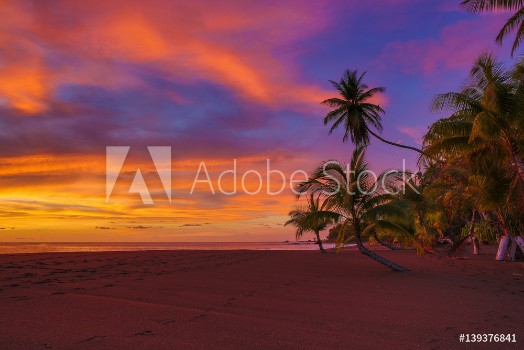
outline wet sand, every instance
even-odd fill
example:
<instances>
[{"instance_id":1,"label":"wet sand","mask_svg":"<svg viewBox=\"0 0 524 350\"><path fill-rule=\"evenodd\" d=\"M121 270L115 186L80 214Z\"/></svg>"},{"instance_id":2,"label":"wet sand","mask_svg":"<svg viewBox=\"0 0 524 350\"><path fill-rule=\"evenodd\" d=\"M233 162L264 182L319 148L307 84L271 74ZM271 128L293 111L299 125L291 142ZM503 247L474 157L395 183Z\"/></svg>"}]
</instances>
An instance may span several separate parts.
<instances>
[{"instance_id":1,"label":"wet sand","mask_svg":"<svg viewBox=\"0 0 524 350\"><path fill-rule=\"evenodd\" d=\"M380 251L381 254L410 269L408 273L395 273L355 251L324 255L311 251L148 251L142 252L62 253L0 255L0 349L332 349L518 349L524 342L524 263L494 262L494 255L468 256L462 260L452 260L434 255L421 257L410 251ZM468 344L459 342L460 333L516 333L517 344Z\"/></svg>"}]
</instances>

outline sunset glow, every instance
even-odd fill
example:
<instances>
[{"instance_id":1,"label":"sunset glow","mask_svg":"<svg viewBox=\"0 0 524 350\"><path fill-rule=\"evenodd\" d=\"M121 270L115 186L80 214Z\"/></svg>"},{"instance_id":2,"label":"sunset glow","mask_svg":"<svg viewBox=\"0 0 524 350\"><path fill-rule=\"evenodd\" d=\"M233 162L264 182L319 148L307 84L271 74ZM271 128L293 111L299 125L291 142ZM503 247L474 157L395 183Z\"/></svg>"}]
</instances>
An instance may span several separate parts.
<instances>
[{"instance_id":1,"label":"sunset glow","mask_svg":"<svg viewBox=\"0 0 524 350\"><path fill-rule=\"evenodd\" d=\"M353 145L341 143L341 132L330 135L321 122L326 110L319 102L334 95L329 80L338 78L347 66L368 71L367 79L372 85L387 87L385 96L373 101L385 108L385 136L405 144L419 145L428 125L439 116L430 112L428 106L435 92L453 90L465 80L473 60L484 50L508 53L494 42L493 36L508 14L480 16L463 12L454 1L420 1L400 0L376 1L303 0L254 2L250 1L109 1L21 1L9 0L0 2L0 208L2 241L279 241L295 239L293 229L282 226L296 200L288 185L279 195L267 194L267 160L288 179L295 170L309 171L323 159L349 160ZM239 187L243 173L254 169L263 175L263 185L257 195L212 193L206 184L198 183L193 194L189 194L201 163L205 163L215 190L221 173L232 168L236 158ZM371 166L377 170L402 167L403 159L416 170L416 155L373 142L368 153ZM106 146L128 146L132 147L109 202L105 200ZM172 146L172 200L169 204L146 146ZM137 168L141 170L155 204L147 205L128 190ZM252 174L244 179L249 191L257 190L260 181ZM234 186L232 174L224 177L221 185L230 192ZM279 189L279 176L272 174L269 190Z\"/></svg>"}]
</instances>

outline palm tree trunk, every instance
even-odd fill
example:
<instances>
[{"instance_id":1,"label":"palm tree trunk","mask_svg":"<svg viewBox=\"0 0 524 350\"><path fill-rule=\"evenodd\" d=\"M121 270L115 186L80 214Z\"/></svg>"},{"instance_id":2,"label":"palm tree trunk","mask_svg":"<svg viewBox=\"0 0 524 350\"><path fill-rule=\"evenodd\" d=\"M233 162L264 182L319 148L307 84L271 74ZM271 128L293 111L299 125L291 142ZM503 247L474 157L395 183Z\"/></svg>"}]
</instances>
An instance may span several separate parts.
<instances>
[{"instance_id":1,"label":"palm tree trunk","mask_svg":"<svg viewBox=\"0 0 524 350\"><path fill-rule=\"evenodd\" d=\"M317 239L317 243L319 246L320 252L323 254L327 253L326 252L324 248L323 247L322 242L320 238L319 231L317 230L315 230L315 234Z\"/></svg>"},{"instance_id":2,"label":"palm tree trunk","mask_svg":"<svg viewBox=\"0 0 524 350\"><path fill-rule=\"evenodd\" d=\"M430 158L432 158L420 149L410 146L404 145L397 143L389 141L383 138L368 128L367 129L371 135L375 136L374 137L387 144L402 148L409 149L417 152L426 157Z\"/></svg>"},{"instance_id":3,"label":"palm tree trunk","mask_svg":"<svg viewBox=\"0 0 524 350\"><path fill-rule=\"evenodd\" d=\"M516 145L516 142L511 142L511 154L518 172L520 178L524 183L524 163L521 157Z\"/></svg>"},{"instance_id":4,"label":"palm tree trunk","mask_svg":"<svg viewBox=\"0 0 524 350\"><path fill-rule=\"evenodd\" d=\"M364 246L361 239L360 227L358 225L354 225L356 242L358 248L361 253L368 256L374 260L386 266L395 271L402 272L409 271L409 270L386 259L376 254L370 250L365 247Z\"/></svg>"},{"instance_id":5,"label":"palm tree trunk","mask_svg":"<svg viewBox=\"0 0 524 350\"><path fill-rule=\"evenodd\" d=\"M480 211L481 216L486 220L492 224L493 224L498 234L498 236L500 236L504 235L504 231L501 226L498 219L492 213L483 211Z\"/></svg>"},{"instance_id":6,"label":"palm tree trunk","mask_svg":"<svg viewBox=\"0 0 524 350\"><path fill-rule=\"evenodd\" d=\"M454 242L452 246L449 250L447 254L448 257L453 257L461 251L466 241L470 236L469 235L459 239L458 241Z\"/></svg>"},{"instance_id":7,"label":"palm tree trunk","mask_svg":"<svg viewBox=\"0 0 524 350\"><path fill-rule=\"evenodd\" d=\"M476 220L476 211L474 208L472 211L471 225L470 223L469 235L468 235L471 239L474 251L474 255L478 255L480 250L480 249L477 237L475 236L474 231Z\"/></svg>"},{"instance_id":8,"label":"palm tree trunk","mask_svg":"<svg viewBox=\"0 0 524 350\"><path fill-rule=\"evenodd\" d=\"M503 217L500 213L497 213L496 212L499 225L502 230L504 236L511 236L511 232L505 221Z\"/></svg>"},{"instance_id":9,"label":"palm tree trunk","mask_svg":"<svg viewBox=\"0 0 524 350\"><path fill-rule=\"evenodd\" d=\"M503 234L500 238L499 243L499 247L496 256L495 260L501 261L505 259L507 249L510 242L511 234L510 230L505 221L502 215L498 212L496 212L496 216L500 226L503 232Z\"/></svg>"},{"instance_id":10,"label":"palm tree trunk","mask_svg":"<svg viewBox=\"0 0 524 350\"><path fill-rule=\"evenodd\" d=\"M505 260L508 246L509 245L511 240L511 236L507 235L503 236L502 236L499 243L499 247L496 256L495 260L501 261Z\"/></svg>"},{"instance_id":11,"label":"palm tree trunk","mask_svg":"<svg viewBox=\"0 0 524 350\"><path fill-rule=\"evenodd\" d=\"M417 216L418 222L420 226L421 226L423 230L425 235L428 236L429 236L428 231L427 233L426 225L424 223L424 214L423 214L419 212L418 211Z\"/></svg>"}]
</instances>

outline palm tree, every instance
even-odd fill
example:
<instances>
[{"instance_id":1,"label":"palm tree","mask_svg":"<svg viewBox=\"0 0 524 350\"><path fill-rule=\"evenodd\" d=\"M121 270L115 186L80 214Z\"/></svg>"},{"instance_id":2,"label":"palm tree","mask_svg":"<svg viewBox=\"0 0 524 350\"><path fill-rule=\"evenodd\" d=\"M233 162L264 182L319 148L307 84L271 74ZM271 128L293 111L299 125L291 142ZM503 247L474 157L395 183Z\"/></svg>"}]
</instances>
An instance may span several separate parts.
<instances>
[{"instance_id":1,"label":"palm tree","mask_svg":"<svg viewBox=\"0 0 524 350\"><path fill-rule=\"evenodd\" d=\"M477 213L475 209L473 209L470 224L469 232L467 237L469 237L473 246L474 250L474 254L477 255L480 253L480 248L478 239L475 235L475 227L477 215Z\"/></svg>"},{"instance_id":2,"label":"palm tree","mask_svg":"<svg viewBox=\"0 0 524 350\"><path fill-rule=\"evenodd\" d=\"M512 57L524 37L524 0L465 0L460 4L469 11L477 13L487 11L508 10L514 12L514 13L507 21L500 31L496 38L496 40L500 45L503 40L508 34L516 29L517 30L511 52Z\"/></svg>"},{"instance_id":3,"label":"palm tree","mask_svg":"<svg viewBox=\"0 0 524 350\"><path fill-rule=\"evenodd\" d=\"M290 219L284 225L292 225L296 227L296 235L297 241L306 232L311 231L315 234L321 253L326 253L325 249L323 248L322 241L320 237L320 232L326 229L326 228L331 222L333 218L328 215L323 214L325 203L320 204L320 196L315 197L312 192L307 199L307 206L297 208L289 213Z\"/></svg>"},{"instance_id":4,"label":"palm tree","mask_svg":"<svg viewBox=\"0 0 524 350\"><path fill-rule=\"evenodd\" d=\"M385 91L385 87L377 87L368 89L368 85L362 82L366 72L359 75L356 70L346 70L339 82L330 81L334 88L339 92L340 96L322 101L322 104L332 108L326 115L323 121L325 125L332 123L329 134L342 125L344 129L343 143L349 139L357 146L365 146L369 144L370 134L381 141L394 146L412 150L421 154L425 154L421 150L414 147L404 145L389 141L383 138L373 131L372 128L376 129L378 132L382 132L381 115L386 113L380 106L369 101L374 96Z\"/></svg>"},{"instance_id":5,"label":"palm tree","mask_svg":"<svg viewBox=\"0 0 524 350\"><path fill-rule=\"evenodd\" d=\"M434 170L435 165L429 165L426 169L426 173L418 173L416 177L408 180L404 185L404 190L399 192L397 195L398 200L405 201L415 220L415 227L417 239L420 244L420 249L423 250L431 251L428 245L431 245L434 241L434 233L426 226L426 217L429 205L427 199L424 195L424 191L428 185L428 180Z\"/></svg>"},{"instance_id":6,"label":"palm tree","mask_svg":"<svg viewBox=\"0 0 524 350\"><path fill-rule=\"evenodd\" d=\"M452 116L438 120L430 128L424 139L423 148L426 153L434 157L449 158L465 152L480 152L490 150L489 153L502 151L506 156L506 164L513 168L516 175L524 184L524 164L522 160L522 146L524 142L524 80L520 73L523 68L521 63L517 64L511 73L489 54L483 54L476 61L470 73L471 83L459 92L454 92L438 95L433 102L433 108L438 111L445 110L452 110Z\"/></svg>"},{"instance_id":7,"label":"palm tree","mask_svg":"<svg viewBox=\"0 0 524 350\"><path fill-rule=\"evenodd\" d=\"M468 182L470 177L479 173L474 160L475 160L476 153L466 155L461 155L449 160L434 177L432 182L426 188L425 194L436 199L440 204L456 217L460 218L458 230L456 225L454 231L461 232L465 221L463 218L471 213L471 219L469 223L469 230L468 235L456 240L448 253L448 256L454 256L462 248L468 237L474 245L474 254L478 253L478 241L475 236L474 231L476 220L477 205L469 190Z\"/></svg>"},{"instance_id":8,"label":"palm tree","mask_svg":"<svg viewBox=\"0 0 524 350\"><path fill-rule=\"evenodd\" d=\"M430 185L441 194L445 193L448 202L462 198L459 202L466 203L471 214L470 233L463 240L474 235L474 229L477 213L484 218L489 218L505 237L518 230L514 226L522 226L522 212L524 212L524 165L522 161L524 146L524 64L520 60L511 70L507 69L489 54L483 54L476 61L470 75L470 82L462 91L438 95L434 101L434 109L439 110L449 109L453 113L449 117L439 120L431 126L424 139L423 149L426 153L443 160L444 173L452 171L463 173L450 177L450 181L435 181ZM457 249L463 241L459 241L455 245ZM457 211L456 204L449 206Z\"/></svg>"},{"instance_id":9,"label":"palm tree","mask_svg":"<svg viewBox=\"0 0 524 350\"><path fill-rule=\"evenodd\" d=\"M471 215L469 234L455 242L449 254L453 254L460 249L467 238L471 238L477 251L475 236L474 232L477 216L490 218L505 236L510 236L514 232L518 232L515 226L524 211L524 193L521 158L522 132L522 106L521 83L513 78L519 67L511 74L488 55L483 55L477 61L472 71L472 83L460 92L441 95L436 98L434 102L437 108L450 107L453 113L450 117L442 119L433 124L424 139L424 150L430 154L437 155L443 159L440 170L426 190L426 194L430 192L438 193L441 204L462 216Z\"/></svg>"},{"instance_id":10,"label":"palm tree","mask_svg":"<svg viewBox=\"0 0 524 350\"><path fill-rule=\"evenodd\" d=\"M346 172L344 166L335 161L325 162L316 168L307 180L298 184L295 191L300 194L312 193L321 195L325 198L322 210L318 211L316 215L341 221L344 227L349 227L360 252L385 265L395 271L407 271L407 269L392 262L378 255L364 246L362 240L362 235L371 234L373 230L380 230L387 231L398 236L410 236L409 232L399 224L394 222L392 218L409 221L405 210L398 205L393 195L380 187L382 183L388 186L398 181L398 174L384 173L373 180L365 160L365 147L359 147L354 150L352 159ZM337 251L344 242L344 232L340 229L337 244Z\"/></svg>"},{"instance_id":11,"label":"palm tree","mask_svg":"<svg viewBox=\"0 0 524 350\"><path fill-rule=\"evenodd\" d=\"M497 169L493 169L489 175L483 174L476 174L471 176L468 180L468 192L470 196L475 203L477 208L481 211L493 213L504 236L510 236L512 231L507 222L515 215L522 215L522 212L517 212L523 209L519 205L519 194L515 192L511 179L507 178L504 173Z\"/></svg>"}]
</instances>

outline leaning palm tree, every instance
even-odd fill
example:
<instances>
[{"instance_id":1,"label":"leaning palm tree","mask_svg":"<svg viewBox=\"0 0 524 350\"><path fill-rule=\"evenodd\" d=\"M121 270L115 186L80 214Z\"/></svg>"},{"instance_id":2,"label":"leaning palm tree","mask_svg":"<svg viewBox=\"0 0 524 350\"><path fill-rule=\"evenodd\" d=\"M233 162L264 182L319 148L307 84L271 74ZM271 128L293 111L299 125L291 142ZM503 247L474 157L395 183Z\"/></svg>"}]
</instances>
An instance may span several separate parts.
<instances>
[{"instance_id":1,"label":"leaning palm tree","mask_svg":"<svg viewBox=\"0 0 524 350\"><path fill-rule=\"evenodd\" d=\"M489 11L507 10L515 13L507 20L507 21L498 34L496 40L500 45L503 40L508 34L516 29L517 30L511 52L512 56L524 38L524 0L464 0L460 4L468 10L475 13Z\"/></svg>"},{"instance_id":2,"label":"leaning palm tree","mask_svg":"<svg viewBox=\"0 0 524 350\"><path fill-rule=\"evenodd\" d=\"M306 232L310 231L315 234L321 253L326 253L325 249L323 248L322 241L320 237L320 232L326 229L327 226L332 222L334 215L326 214L324 211L326 202L320 204L320 195L315 198L312 192L307 199L307 205L305 206L299 207L289 213L290 219L284 225L293 225L296 229L296 235L297 241Z\"/></svg>"},{"instance_id":3,"label":"leaning palm tree","mask_svg":"<svg viewBox=\"0 0 524 350\"><path fill-rule=\"evenodd\" d=\"M350 232L353 236L360 252L396 271L407 271L407 269L392 262L378 255L363 245L363 236L372 234L374 230L386 231L397 236L411 235L403 226L398 224L402 219L406 222L410 221L405 210L397 203L394 196L388 192L391 186L399 182L399 176L390 171L373 178L365 160L365 147L358 147L353 153L352 159L346 171L344 166L335 161L329 161L318 166L307 180L298 184L296 190L299 195L309 193L320 194L325 197L323 208L317 215L337 219L343 223L343 227L350 227ZM340 229L337 241L337 251L345 241L345 233Z\"/></svg>"},{"instance_id":4,"label":"leaning palm tree","mask_svg":"<svg viewBox=\"0 0 524 350\"><path fill-rule=\"evenodd\" d=\"M404 145L386 140L372 130L373 128L380 132L382 131L381 114L386 113L379 105L375 104L370 101L374 96L385 91L385 87L377 87L368 89L368 85L363 82L366 72L359 75L356 70L346 70L339 82L330 80L331 84L339 93L338 97L330 98L323 101L322 104L332 108L326 115L323 121L325 125L332 123L329 133L331 133L341 125L344 129L343 143L349 139L357 146L365 146L369 144L370 138L370 134L381 141L394 146L412 150L422 154L425 154L420 149L413 147Z\"/></svg>"}]
</instances>

